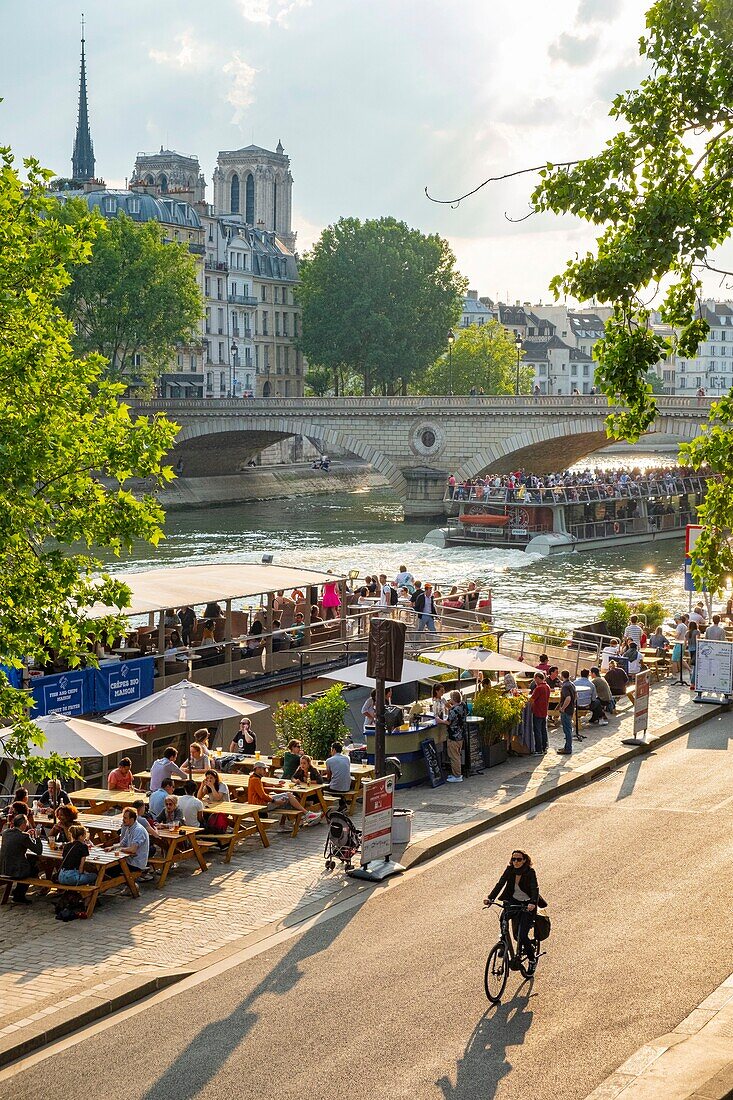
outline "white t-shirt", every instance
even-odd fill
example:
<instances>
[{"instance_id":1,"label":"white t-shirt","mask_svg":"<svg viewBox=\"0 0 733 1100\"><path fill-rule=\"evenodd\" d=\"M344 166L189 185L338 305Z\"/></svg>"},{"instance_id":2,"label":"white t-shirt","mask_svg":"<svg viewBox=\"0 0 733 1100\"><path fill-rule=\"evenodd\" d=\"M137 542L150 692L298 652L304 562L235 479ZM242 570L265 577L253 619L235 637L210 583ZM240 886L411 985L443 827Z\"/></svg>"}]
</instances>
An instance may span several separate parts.
<instances>
[{"instance_id":1,"label":"white t-shirt","mask_svg":"<svg viewBox=\"0 0 733 1100\"><path fill-rule=\"evenodd\" d=\"M703 623L706 621L704 616L699 613L693 610L689 615L689 620L698 624Z\"/></svg>"},{"instance_id":2,"label":"white t-shirt","mask_svg":"<svg viewBox=\"0 0 733 1100\"><path fill-rule=\"evenodd\" d=\"M713 624L708 626L705 632L704 636L706 640L726 640L726 631L722 626Z\"/></svg>"},{"instance_id":3,"label":"white t-shirt","mask_svg":"<svg viewBox=\"0 0 733 1100\"><path fill-rule=\"evenodd\" d=\"M677 624L675 632L675 639L679 642L684 642L686 638L687 632L687 626L683 621Z\"/></svg>"},{"instance_id":4,"label":"white t-shirt","mask_svg":"<svg viewBox=\"0 0 733 1100\"><path fill-rule=\"evenodd\" d=\"M618 656L620 651L620 647L616 645L608 645L601 651L601 671L606 672L608 669L610 660Z\"/></svg>"},{"instance_id":5,"label":"white t-shirt","mask_svg":"<svg viewBox=\"0 0 733 1100\"><path fill-rule=\"evenodd\" d=\"M185 824L190 827L195 827L199 826L198 812L203 810L204 806L202 801L194 795L184 795L179 796L178 803L178 808L182 813Z\"/></svg>"}]
</instances>

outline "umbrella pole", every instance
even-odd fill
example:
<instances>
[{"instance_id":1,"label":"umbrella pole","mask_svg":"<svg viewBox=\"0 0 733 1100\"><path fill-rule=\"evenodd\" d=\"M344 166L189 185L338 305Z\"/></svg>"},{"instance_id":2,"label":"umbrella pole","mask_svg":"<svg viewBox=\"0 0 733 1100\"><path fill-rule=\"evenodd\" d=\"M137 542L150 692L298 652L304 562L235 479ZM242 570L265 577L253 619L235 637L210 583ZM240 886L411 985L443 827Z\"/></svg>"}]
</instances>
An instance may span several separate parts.
<instances>
[{"instance_id":1,"label":"umbrella pole","mask_svg":"<svg viewBox=\"0 0 733 1100\"><path fill-rule=\"evenodd\" d=\"M378 779L385 775L385 737L386 733L385 720L385 680L376 678L375 719L375 774Z\"/></svg>"}]
</instances>

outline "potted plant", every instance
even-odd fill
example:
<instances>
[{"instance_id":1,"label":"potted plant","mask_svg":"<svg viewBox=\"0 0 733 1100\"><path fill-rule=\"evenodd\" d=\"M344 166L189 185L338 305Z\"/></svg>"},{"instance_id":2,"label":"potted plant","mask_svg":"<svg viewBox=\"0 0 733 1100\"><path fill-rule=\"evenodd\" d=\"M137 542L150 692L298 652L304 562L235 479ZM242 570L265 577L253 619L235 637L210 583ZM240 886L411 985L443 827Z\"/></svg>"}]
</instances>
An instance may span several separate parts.
<instances>
[{"instance_id":1,"label":"potted plant","mask_svg":"<svg viewBox=\"0 0 733 1100\"><path fill-rule=\"evenodd\" d=\"M523 697L505 695L495 689L485 689L474 694L472 710L473 716L485 719L480 725L480 736L485 767L491 767L504 762L507 758L508 739L520 720L526 701Z\"/></svg>"}]
</instances>

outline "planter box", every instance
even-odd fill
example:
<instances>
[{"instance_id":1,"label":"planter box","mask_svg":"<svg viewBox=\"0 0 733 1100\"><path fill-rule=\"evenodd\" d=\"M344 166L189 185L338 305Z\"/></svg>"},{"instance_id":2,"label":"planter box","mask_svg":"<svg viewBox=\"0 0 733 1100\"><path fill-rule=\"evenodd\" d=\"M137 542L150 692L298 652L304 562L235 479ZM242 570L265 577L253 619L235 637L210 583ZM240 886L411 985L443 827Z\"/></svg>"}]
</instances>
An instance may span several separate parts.
<instances>
[{"instance_id":1,"label":"planter box","mask_svg":"<svg viewBox=\"0 0 733 1100\"><path fill-rule=\"evenodd\" d=\"M487 747L483 745L482 751L485 767L492 767L504 763L507 759L507 751L506 744L503 740Z\"/></svg>"}]
</instances>

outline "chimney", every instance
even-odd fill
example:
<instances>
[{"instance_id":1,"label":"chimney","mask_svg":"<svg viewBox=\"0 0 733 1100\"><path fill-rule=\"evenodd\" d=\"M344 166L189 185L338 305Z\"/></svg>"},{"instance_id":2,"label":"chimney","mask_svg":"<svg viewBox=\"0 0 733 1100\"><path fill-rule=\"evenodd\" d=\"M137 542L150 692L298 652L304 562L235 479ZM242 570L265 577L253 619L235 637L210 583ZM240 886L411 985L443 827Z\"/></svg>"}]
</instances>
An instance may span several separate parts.
<instances>
[{"instance_id":1,"label":"chimney","mask_svg":"<svg viewBox=\"0 0 733 1100\"><path fill-rule=\"evenodd\" d=\"M478 294L477 290L468 289L467 293L467 297L475 301L478 299Z\"/></svg>"}]
</instances>

